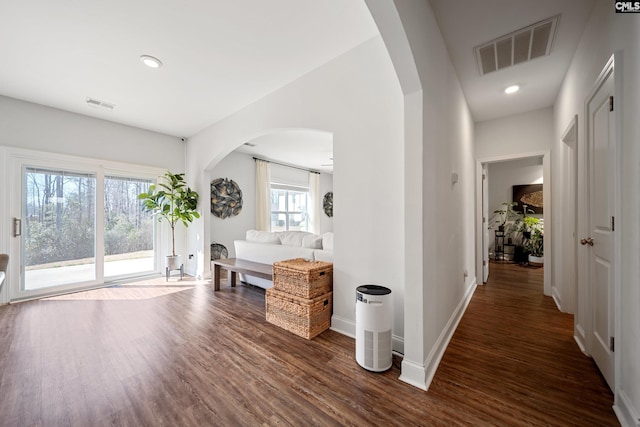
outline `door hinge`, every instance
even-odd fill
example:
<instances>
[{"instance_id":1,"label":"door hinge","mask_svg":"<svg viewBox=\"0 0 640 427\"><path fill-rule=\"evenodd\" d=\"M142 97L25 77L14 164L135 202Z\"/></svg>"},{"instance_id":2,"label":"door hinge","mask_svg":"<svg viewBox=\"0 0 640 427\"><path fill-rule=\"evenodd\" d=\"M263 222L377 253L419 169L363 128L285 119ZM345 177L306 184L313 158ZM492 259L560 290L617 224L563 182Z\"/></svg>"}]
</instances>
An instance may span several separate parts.
<instances>
[{"instance_id":1,"label":"door hinge","mask_svg":"<svg viewBox=\"0 0 640 427\"><path fill-rule=\"evenodd\" d=\"M486 221L486 219L483 215L482 222L485 223Z\"/></svg>"},{"instance_id":2,"label":"door hinge","mask_svg":"<svg viewBox=\"0 0 640 427\"><path fill-rule=\"evenodd\" d=\"M615 231L615 217L612 216L611 219L611 230L614 231Z\"/></svg>"},{"instance_id":3,"label":"door hinge","mask_svg":"<svg viewBox=\"0 0 640 427\"><path fill-rule=\"evenodd\" d=\"M615 351L615 340L613 336L611 337L610 338L610 351L613 352Z\"/></svg>"},{"instance_id":4,"label":"door hinge","mask_svg":"<svg viewBox=\"0 0 640 427\"><path fill-rule=\"evenodd\" d=\"M609 98L609 105L610 111L614 111L614 98L615 97L611 96Z\"/></svg>"},{"instance_id":5,"label":"door hinge","mask_svg":"<svg viewBox=\"0 0 640 427\"><path fill-rule=\"evenodd\" d=\"M486 266L486 260L483 260L482 263L483 267Z\"/></svg>"},{"instance_id":6,"label":"door hinge","mask_svg":"<svg viewBox=\"0 0 640 427\"><path fill-rule=\"evenodd\" d=\"M484 174L482 174L482 179L485 180L486 179L486 175Z\"/></svg>"}]
</instances>

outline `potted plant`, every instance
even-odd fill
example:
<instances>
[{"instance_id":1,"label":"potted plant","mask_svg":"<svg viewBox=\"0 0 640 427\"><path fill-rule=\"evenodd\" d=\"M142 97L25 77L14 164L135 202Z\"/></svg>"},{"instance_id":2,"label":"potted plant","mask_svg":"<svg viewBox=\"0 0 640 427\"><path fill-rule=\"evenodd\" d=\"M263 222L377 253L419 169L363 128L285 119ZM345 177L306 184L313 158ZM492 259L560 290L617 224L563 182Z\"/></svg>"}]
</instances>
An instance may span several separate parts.
<instances>
[{"instance_id":1,"label":"potted plant","mask_svg":"<svg viewBox=\"0 0 640 427\"><path fill-rule=\"evenodd\" d=\"M521 231L525 239L530 239L532 231L536 229L539 225L539 219L535 217L525 216L521 221L520 227L520 231Z\"/></svg>"},{"instance_id":2,"label":"potted plant","mask_svg":"<svg viewBox=\"0 0 640 427\"><path fill-rule=\"evenodd\" d=\"M502 202L503 208L493 211L497 216L494 220L494 225L498 223L498 231L505 231L505 224L512 218L518 218L519 213L513 210L513 207L517 205L517 202Z\"/></svg>"},{"instance_id":3,"label":"potted plant","mask_svg":"<svg viewBox=\"0 0 640 427\"><path fill-rule=\"evenodd\" d=\"M171 255L167 255L167 271L181 269L182 264L180 255L176 255L175 248L175 228L177 223L181 221L186 228L196 218L200 218L200 214L196 210L199 197L198 193L192 190L188 187L184 178L184 173L174 174L168 171L162 176L161 176L157 185L150 185L148 192L142 193L138 195L138 199L142 200L144 210L152 212L158 218L159 223L164 219L169 223L171 230L171 240L172 244Z\"/></svg>"},{"instance_id":4,"label":"potted plant","mask_svg":"<svg viewBox=\"0 0 640 427\"><path fill-rule=\"evenodd\" d=\"M538 221L535 226L531 230L531 235L526 243L525 247L529 254L528 258L529 264L535 266L539 266L543 265L544 261L544 240L543 229L542 225Z\"/></svg>"}]
</instances>

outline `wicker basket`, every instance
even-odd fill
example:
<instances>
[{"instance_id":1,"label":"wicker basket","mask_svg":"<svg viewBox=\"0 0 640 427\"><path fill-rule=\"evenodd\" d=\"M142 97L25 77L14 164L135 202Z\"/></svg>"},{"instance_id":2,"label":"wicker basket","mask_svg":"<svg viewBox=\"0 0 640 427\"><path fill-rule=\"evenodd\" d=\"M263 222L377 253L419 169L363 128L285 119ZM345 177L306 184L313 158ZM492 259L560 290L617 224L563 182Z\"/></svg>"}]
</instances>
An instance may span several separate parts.
<instances>
[{"instance_id":1,"label":"wicker basket","mask_svg":"<svg viewBox=\"0 0 640 427\"><path fill-rule=\"evenodd\" d=\"M314 298L325 294L332 291L333 277L333 264L328 262L316 261L310 261L300 258L276 262L273 265L273 283L275 289L292 295L307 298Z\"/></svg>"},{"instance_id":2,"label":"wicker basket","mask_svg":"<svg viewBox=\"0 0 640 427\"><path fill-rule=\"evenodd\" d=\"M332 308L332 291L326 294L312 299L302 298L286 294L273 288L266 291L266 320L271 323L306 339L310 339L316 336L330 327Z\"/></svg>"}]
</instances>

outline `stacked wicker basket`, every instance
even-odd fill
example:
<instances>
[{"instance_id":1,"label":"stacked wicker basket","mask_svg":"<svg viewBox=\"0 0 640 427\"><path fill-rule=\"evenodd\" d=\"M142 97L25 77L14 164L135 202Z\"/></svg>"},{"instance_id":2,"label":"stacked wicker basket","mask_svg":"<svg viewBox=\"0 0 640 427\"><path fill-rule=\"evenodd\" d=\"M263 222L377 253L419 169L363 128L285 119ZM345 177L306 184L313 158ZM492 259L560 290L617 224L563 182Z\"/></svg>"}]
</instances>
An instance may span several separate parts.
<instances>
[{"instance_id":1,"label":"stacked wicker basket","mask_svg":"<svg viewBox=\"0 0 640 427\"><path fill-rule=\"evenodd\" d=\"M274 287L266 290L266 320L271 323L307 339L311 339L330 327L332 307L333 264L328 262L310 261L299 258L291 260L276 262L273 266L273 279Z\"/></svg>"}]
</instances>

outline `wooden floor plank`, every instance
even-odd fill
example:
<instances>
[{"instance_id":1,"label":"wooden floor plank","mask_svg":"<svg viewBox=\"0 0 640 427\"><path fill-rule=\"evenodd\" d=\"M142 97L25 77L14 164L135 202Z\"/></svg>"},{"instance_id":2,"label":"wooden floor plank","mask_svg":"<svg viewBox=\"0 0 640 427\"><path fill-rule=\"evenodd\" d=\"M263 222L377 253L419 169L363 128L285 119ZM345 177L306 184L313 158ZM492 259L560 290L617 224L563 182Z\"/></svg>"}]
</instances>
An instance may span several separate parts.
<instances>
[{"instance_id":1,"label":"wooden floor plank","mask_svg":"<svg viewBox=\"0 0 640 427\"><path fill-rule=\"evenodd\" d=\"M461 426L573 425L618 426L612 410L613 396L591 360L581 353L572 338L573 318L557 311L551 298L542 296L542 271L511 265L492 265L490 283L478 288L444 356L428 393L398 381L401 359L395 355L393 368L384 373L367 372L355 363L353 339L329 330L309 342L264 321L264 290L243 286L212 292L208 283L187 279L181 282L151 281L0 307L0 426L62 425L131 426L201 426L206 425L239 426L363 426L382 425Z\"/></svg>"}]
</instances>

